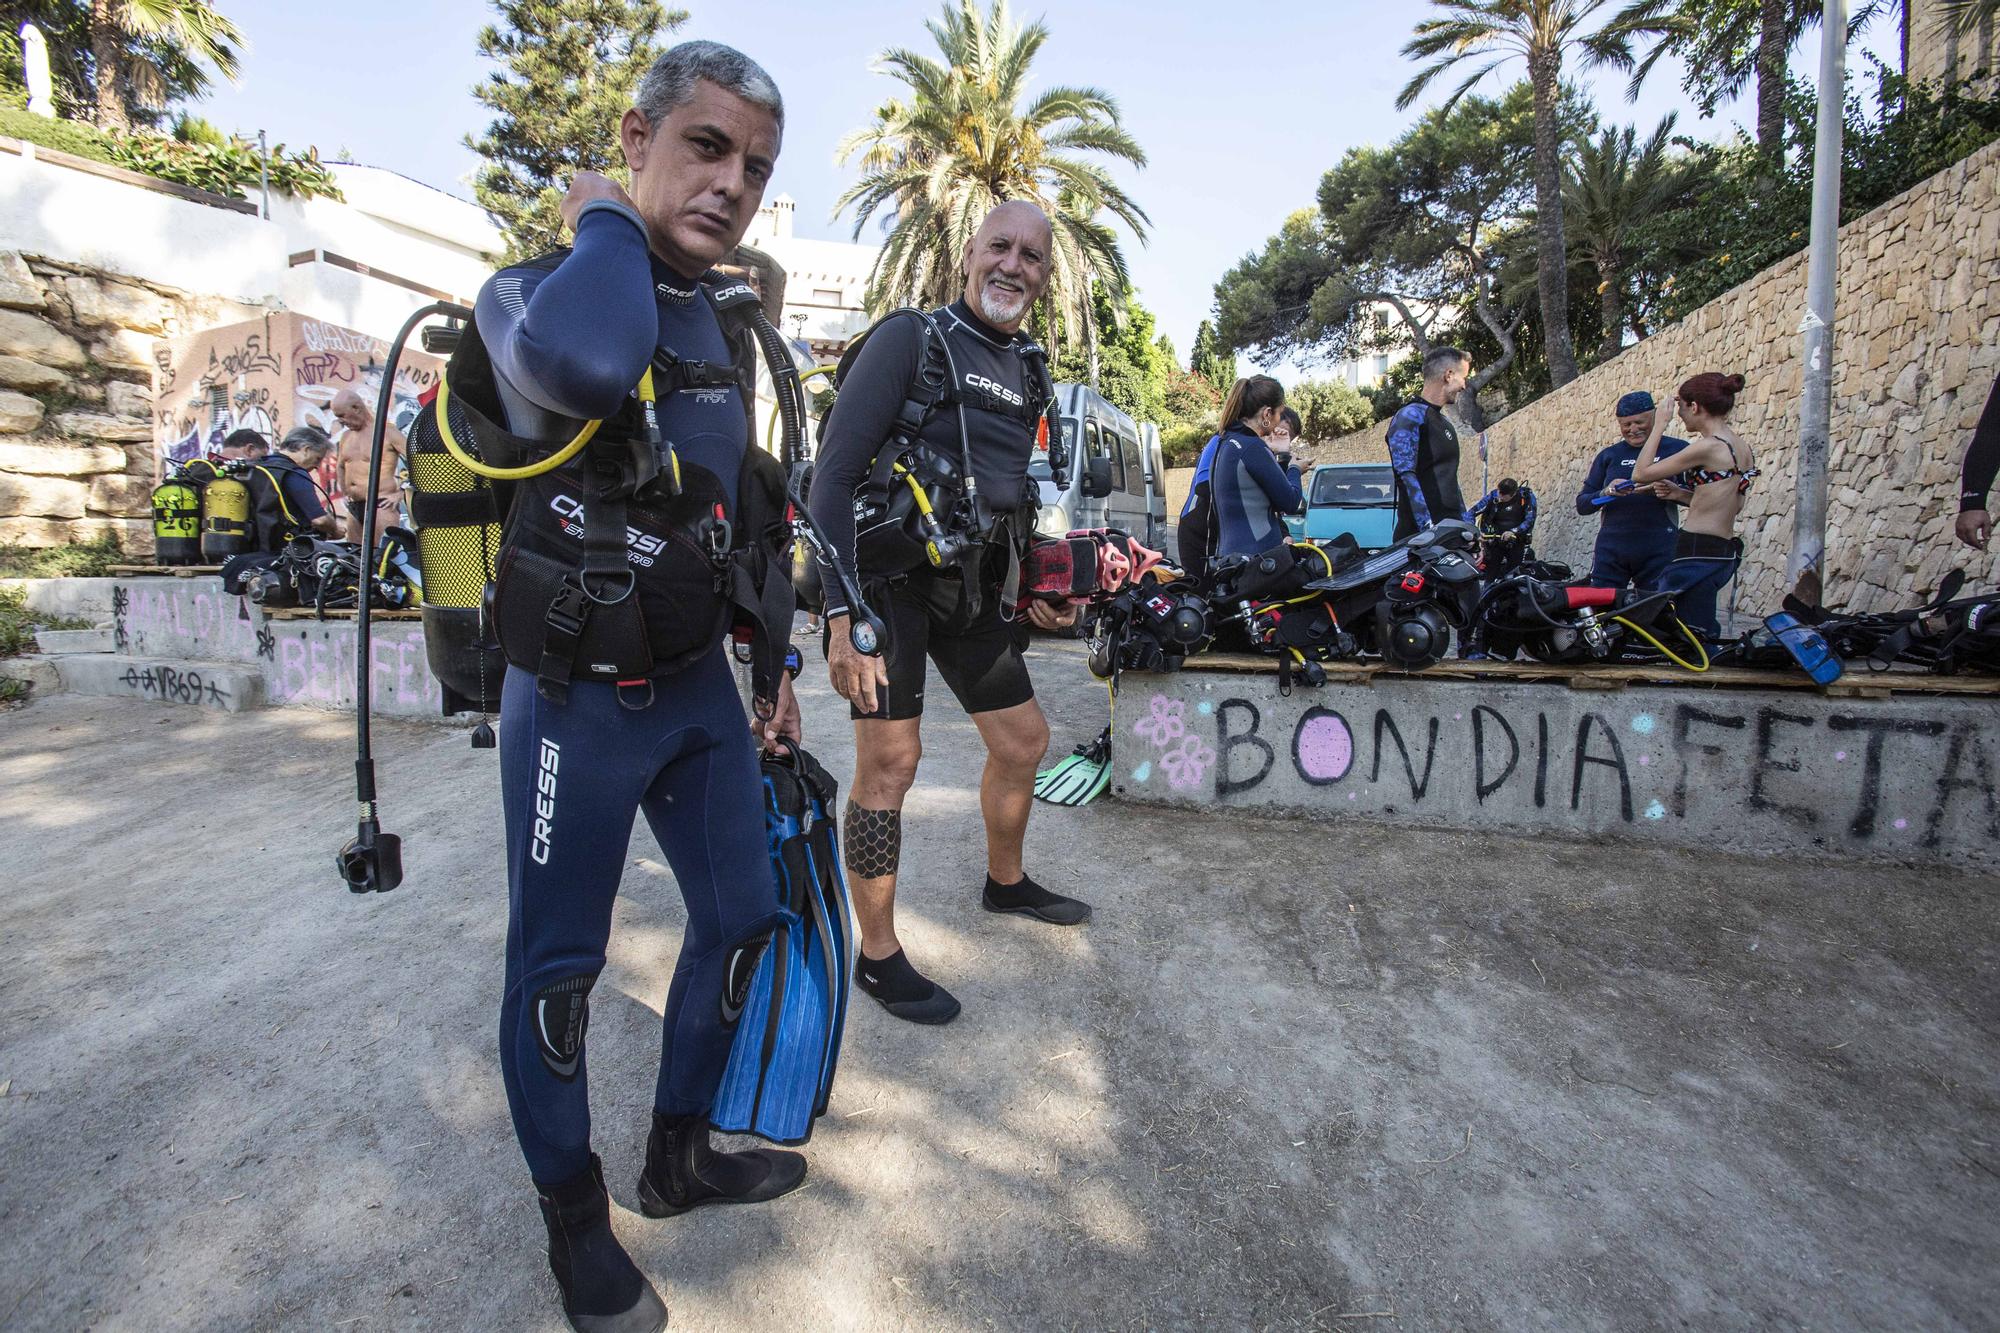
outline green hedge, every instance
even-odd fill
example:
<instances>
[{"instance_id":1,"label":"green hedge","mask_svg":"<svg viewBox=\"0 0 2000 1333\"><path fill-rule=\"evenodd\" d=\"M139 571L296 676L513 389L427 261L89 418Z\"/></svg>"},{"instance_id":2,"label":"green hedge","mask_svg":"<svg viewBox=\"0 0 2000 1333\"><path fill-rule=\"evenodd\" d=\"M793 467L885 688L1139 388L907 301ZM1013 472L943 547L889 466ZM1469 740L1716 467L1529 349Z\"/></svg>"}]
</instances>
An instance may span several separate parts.
<instances>
[{"instance_id":1,"label":"green hedge","mask_svg":"<svg viewBox=\"0 0 2000 1333\"><path fill-rule=\"evenodd\" d=\"M255 144L231 135L223 142L188 142L153 134L110 134L83 122L51 119L0 106L0 135L23 139L41 146L229 197L241 197L260 184L260 160ZM270 150L270 185L276 193L303 198L343 198L330 171L319 161L314 147L301 154L288 154L281 143Z\"/></svg>"}]
</instances>

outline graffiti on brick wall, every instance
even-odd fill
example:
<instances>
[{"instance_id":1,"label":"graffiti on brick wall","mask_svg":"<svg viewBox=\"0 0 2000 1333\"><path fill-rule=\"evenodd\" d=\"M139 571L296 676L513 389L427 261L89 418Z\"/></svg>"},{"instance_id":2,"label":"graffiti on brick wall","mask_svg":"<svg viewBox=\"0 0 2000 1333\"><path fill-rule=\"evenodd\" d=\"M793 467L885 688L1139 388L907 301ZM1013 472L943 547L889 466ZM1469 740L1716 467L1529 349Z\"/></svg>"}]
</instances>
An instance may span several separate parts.
<instances>
[{"instance_id":1,"label":"graffiti on brick wall","mask_svg":"<svg viewBox=\"0 0 2000 1333\"><path fill-rule=\"evenodd\" d=\"M296 426L313 424L337 440L344 430L330 413L333 397L351 388L372 405L379 399L389 343L367 333L288 313L203 331L156 350L155 439L165 462L179 462L214 454L230 431L253 428L274 442ZM419 408L420 397L437 384L442 362L420 351L406 350L396 372L390 420L405 432ZM330 491L335 481L335 462L330 458L315 478Z\"/></svg>"},{"instance_id":2,"label":"graffiti on brick wall","mask_svg":"<svg viewBox=\"0 0 2000 1333\"><path fill-rule=\"evenodd\" d=\"M1663 710L1511 711L1485 702L1454 710L1308 707L1287 725L1266 718L1267 702L1228 696L1194 702L1155 693L1122 732L1119 752L1130 783L1228 802L1248 797L1278 780L1292 789L1284 799L1340 799L1384 813L1450 803L1456 809L1511 806L1593 812L1603 823L1685 820L1693 803L1736 802L1746 815L1779 819L1811 833L1866 842L1892 830L1934 849L1953 827L2000 839L1995 757L1987 731L1974 721L1834 712L1817 718L1776 704L1738 708L1680 703Z\"/></svg>"}]
</instances>

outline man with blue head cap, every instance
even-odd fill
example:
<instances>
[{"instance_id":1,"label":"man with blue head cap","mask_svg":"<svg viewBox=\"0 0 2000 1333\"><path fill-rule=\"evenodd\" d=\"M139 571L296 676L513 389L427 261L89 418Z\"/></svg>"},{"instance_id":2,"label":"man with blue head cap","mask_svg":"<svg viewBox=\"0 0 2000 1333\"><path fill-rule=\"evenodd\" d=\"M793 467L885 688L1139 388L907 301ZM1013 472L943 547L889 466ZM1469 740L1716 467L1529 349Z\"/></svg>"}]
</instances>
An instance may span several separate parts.
<instances>
[{"instance_id":1,"label":"man with blue head cap","mask_svg":"<svg viewBox=\"0 0 2000 1333\"><path fill-rule=\"evenodd\" d=\"M1578 514L1601 517L1589 581L1595 586L1652 588L1673 556L1679 521L1676 505L1686 503L1692 494L1669 481L1635 485L1631 479L1634 464L1654 425L1656 406L1652 394L1638 390L1622 395L1614 410L1621 439L1599 451L1575 501ZM1666 458L1687 446L1685 439L1665 437L1660 444L1659 457Z\"/></svg>"}]
</instances>

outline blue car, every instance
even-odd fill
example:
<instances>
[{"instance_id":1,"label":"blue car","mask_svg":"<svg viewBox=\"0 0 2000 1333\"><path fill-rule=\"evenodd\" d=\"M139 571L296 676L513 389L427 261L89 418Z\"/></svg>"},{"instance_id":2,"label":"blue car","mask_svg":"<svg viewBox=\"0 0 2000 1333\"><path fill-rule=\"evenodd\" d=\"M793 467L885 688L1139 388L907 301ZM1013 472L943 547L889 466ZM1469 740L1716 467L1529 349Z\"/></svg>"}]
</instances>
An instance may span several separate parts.
<instances>
[{"instance_id":1,"label":"blue car","mask_svg":"<svg viewBox=\"0 0 2000 1333\"><path fill-rule=\"evenodd\" d=\"M1313 468L1307 483L1307 510L1304 516L1288 516L1285 521L1294 539L1321 543L1346 533L1363 549L1383 548L1392 544L1396 518L1394 479L1391 467L1386 464L1322 464Z\"/></svg>"}]
</instances>

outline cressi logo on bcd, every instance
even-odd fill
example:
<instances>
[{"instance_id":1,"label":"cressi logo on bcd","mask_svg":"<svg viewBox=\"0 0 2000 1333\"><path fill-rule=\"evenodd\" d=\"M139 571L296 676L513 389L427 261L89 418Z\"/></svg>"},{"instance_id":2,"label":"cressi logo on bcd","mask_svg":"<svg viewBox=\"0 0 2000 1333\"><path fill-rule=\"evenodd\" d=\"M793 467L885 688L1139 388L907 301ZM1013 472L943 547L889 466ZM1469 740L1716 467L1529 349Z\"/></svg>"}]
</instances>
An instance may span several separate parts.
<instances>
[{"instance_id":1,"label":"cressi logo on bcd","mask_svg":"<svg viewBox=\"0 0 2000 1333\"><path fill-rule=\"evenodd\" d=\"M646 533L628 525L626 530L627 556L630 563L649 568L666 547L666 539ZM583 507L579 501L565 494L558 493L550 499L550 508L557 514L563 531L574 539L582 540L584 535L583 520Z\"/></svg>"}]
</instances>

